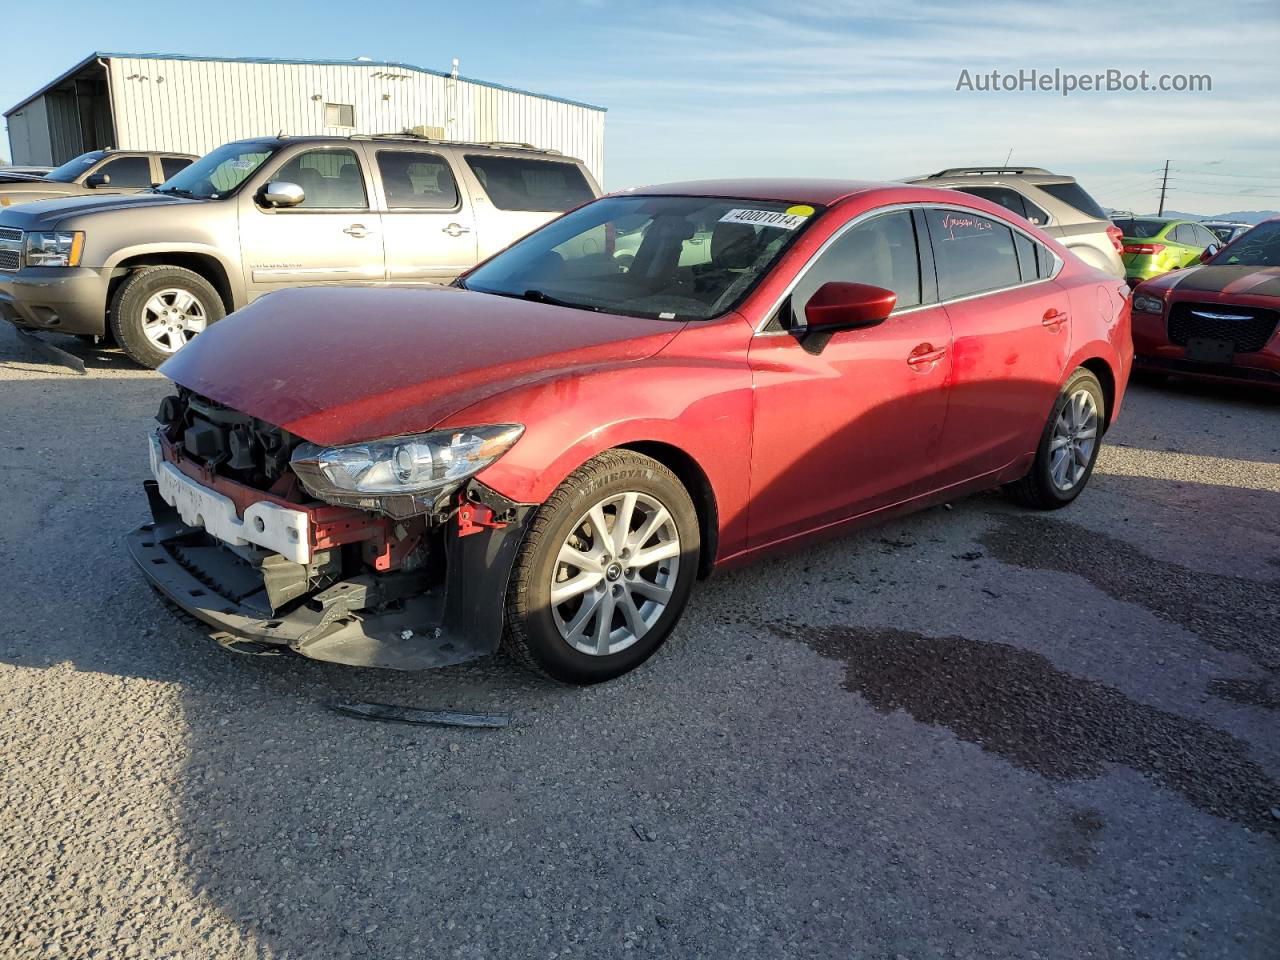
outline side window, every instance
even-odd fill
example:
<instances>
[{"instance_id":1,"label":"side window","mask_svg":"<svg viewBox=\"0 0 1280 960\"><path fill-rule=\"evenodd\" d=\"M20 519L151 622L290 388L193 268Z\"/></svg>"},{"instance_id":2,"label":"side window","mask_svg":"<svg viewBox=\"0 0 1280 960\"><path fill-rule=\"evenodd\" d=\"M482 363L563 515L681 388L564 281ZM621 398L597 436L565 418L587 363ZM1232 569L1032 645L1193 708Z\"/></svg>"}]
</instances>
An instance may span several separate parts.
<instances>
[{"instance_id":1,"label":"side window","mask_svg":"<svg viewBox=\"0 0 1280 960\"><path fill-rule=\"evenodd\" d=\"M827 282L857 282L892 290L897 296L896 310L917 306L921 303L921 271L913 221L909 211L898 211L877 216L854 226L836 240L805 272L790 297L790 326L802 325L806 322L804 308L814 293Z\"/></svg>"},{"instance_id":2,"label":"side window","mask_svg":"<svg viewBox=\"0 0 1280 960\"><path fill-rule=\"evenodd\" d=\"M325 127L337 127L354 128L354 106L350 104L332 103L325 103L324 107L325 121Z\"/></svg>"},{"instance_id":3,"label":"side window","mask_svg":"<svg viewBox=\"0 0 1280 960\"><path fill-rule=\"evenodd\" d=\"M147 157L127 156L111 160L94 171L95 174L106 174L110 177L109 187L148 187L152 185L152 178L149 159Z\"/></svg>"},{"instance_id":4,"label":"side window","mask_svg":"<svg viewBox=\"0 0 1280 960\"><path fill-rule=\"evenodd\" d=\"M594 198L591 189L579 168L572 163L511 157L468 155L466 161L495 207L502 210L521 211L561 212Z\"/></svg>"},{"instance_id":5,"label":"side window","mask_svg":"<svg viewBox=\"0 0 1280 960\"><path fill-rule=\"evenodd\" d=\"M1052 273L1054 257L1050 250L1014 230L1013 235L1022 282L1028 282L1048 278Z\"/></svg>"},{"instance_id":6,"label":"side window","mask_svg":"<svg viewBox=\"0 0 1280 960\"><path fill-rule=\"evenodd\" d=\"M1206 228L1199 226L1194 227L1197 236L1196 245L1206 247L1211 244L1221 244L1216 235Z\"/></svg>"},{"instance_id":7,"label":"side window","mask_svg":"<svg viewBox=\"0 0 1280 960\"><path fill-rule=\"evenodd\" d=\"M166 180L170 178L191 164L191 160L186 158L176 157L161 157L160 161L163 175Z\"/></svg>"},{"instance_id":8,"label":"side window","mask_svg":"<svg viewBox=\"0 0 1280 960\"><path fill-rule=\"evenodd\" d=\"M406 151L378 151L377 162L389 209L417 209L450 210L457 207L459 200L458 188L447 160L438 154Z\"/></svg>"},{"instance_id":9,"label":"side window","mask_svg":"<svg viewBox=\"0 0 1280 960\"><path fill-rule=\"evenodd\" d=\"M345 148L307 151L294 157L275 171L270 180L295 183L304 190L304 200L295 209L366 209L368 204L363 175L355 152Z\"/></svg>"},{"instance_id":10,"label":"side window","mask_svg":"<svg viewBox=\"0 0 1280 960\"><path fill-rule=\"evenodd\" d=\"M947 300L1013 286L1021 283L1021 273L1012 230L1005 225L976 213L955 210L932 208L926 211L937 273L940 299Z\"/></svg>"},{"instance_id":11,"label":"side window","mask_svg":"<svg viewBox=\"0 0 1280 960\"><path fill-rule=\"evenodd\" d=\"M1025 199L1021 193L1006 187L996 186L974 186L976 187L962 189L961 191L988 200L1013 212L1023 217L1027 215Z\"/></svg>"},{"instance_id":12,"label":"side window","mask_svg":"<svg viewBox=\"0 0 1280 960\"><path fill-rule=\"evenodd\" d=\"M1037 226L1044 226L1048 224L1050 220L1049 214L1029 199L1024 198L1026 210L1025 216L1028 221Z\"/></svg>"}]
</instances>

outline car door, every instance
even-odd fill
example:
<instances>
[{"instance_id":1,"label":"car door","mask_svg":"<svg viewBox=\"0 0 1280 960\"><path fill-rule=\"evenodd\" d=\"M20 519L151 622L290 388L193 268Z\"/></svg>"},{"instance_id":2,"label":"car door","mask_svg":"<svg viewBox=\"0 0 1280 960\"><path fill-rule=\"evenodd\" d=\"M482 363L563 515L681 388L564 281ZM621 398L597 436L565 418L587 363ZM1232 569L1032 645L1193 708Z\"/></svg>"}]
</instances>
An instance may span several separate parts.
<instances>
[{"instance_id":1,"label":"car door","mask_svg":"<svg viewBox=\"0 0 1280 960\"><path fill-rule=\"evenodd\" d=\"M394 282L426 282L447 283L477 263L477 237L474 212L467 196L460 189L448 157L443 151L369 143L364 146L370 155L381 199L387 279Z\"/></svg>"},{"instance_id":2,"label":"car door","mask_svg":"<svg viewBox=\"0 0 1280 960\"><path fill-rule=\"evenodd\" d=\"M937 304L926 255L923 266L917 238L923 228L911 210L899 208L862 216L834 235L800 274L769 325L753 339L748 353L754 388L754 423L751 454L752 498L748 521L750 543L760 546L907 500L923 489L931 472L946 413L951 334L946 312ZM878 326L835 332L822 347L794 333L808 301L825 282L859 282L893 290L898 299L894 312Z\"/></svg>"},{"instance_id":3,"label":"car door","mask_svg":"<svg viewBox=\"0 0 1280 960\"><path fill-rule=\"evenodd\" d=\"M482 260L553 219L558 215L595 197L598 193L576 163L532 155L514 155L459 149L459 154L474 204L478 237L478 256Z\"/></svg>"},{"instance_id":4,"label":"car door","mask_svg":"<svg viewBox=\"0 0 1280 960\"><path fill-rule=\"evenodd\" d=\"M242 191L240 198L240 230L245 283L250 299L278 288L308 284L382 281L385 274L381 217L370 205L371 189L362 154L353 146L302 147L285 155L259 180L257 189ZM303 201L294 207L269 208L260 199L262 186L272 181L297 184L304 192Z\"/></svg>"},{"instance_id":5,"label":"car door","mask_svg":"<svg viewBox=\"0 0 1280 960\"><path fill-rule=\"evenodd\" d=\"M92 169L82 177L80 182L88 184L89 179L104 175L109 176L109 182L93 189L101 193L118 194L126 194L137 193L154 185L150 157L143 155L112 155L111 157Z\"/></svg>"},{"instance_id":6,"label":"car door","mask_svg":"<svg viewBox=\"0 0 1280 960\"><path fill-rule=\"evenodd\" d=\"M1056 255L1029 235L1001 220L961 208L929 206L924 215L936 271L939 298L943 302L953 336L949 403L938 460L937 489L995 472L1035 447L1058 392L1071 344L1068 293L1052 279L1061 265Z\"/></svg>"}]
</instances>

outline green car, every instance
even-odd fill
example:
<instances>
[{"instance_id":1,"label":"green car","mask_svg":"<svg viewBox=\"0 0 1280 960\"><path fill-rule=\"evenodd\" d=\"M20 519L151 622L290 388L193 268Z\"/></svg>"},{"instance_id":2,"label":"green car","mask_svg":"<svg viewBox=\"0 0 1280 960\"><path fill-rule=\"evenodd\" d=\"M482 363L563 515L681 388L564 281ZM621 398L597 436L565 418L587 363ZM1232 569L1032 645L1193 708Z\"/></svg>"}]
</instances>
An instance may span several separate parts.
<instances>
[{"instance_id":1,"label":"green car","mask_svg":"<svg viewBox=\"0 0 1280 960\"><path fill-rule=\"evenodd\" d=\"M1222 246L1215 234L1200 224L1192 221L1160 218L1132 218L1113 220L1122 233L1122 259L1126 272L1126 279L1130 286L1171 271L1198 264L1204 251L1211 247L1214 253Z\"/></svg>"}]
</instances>

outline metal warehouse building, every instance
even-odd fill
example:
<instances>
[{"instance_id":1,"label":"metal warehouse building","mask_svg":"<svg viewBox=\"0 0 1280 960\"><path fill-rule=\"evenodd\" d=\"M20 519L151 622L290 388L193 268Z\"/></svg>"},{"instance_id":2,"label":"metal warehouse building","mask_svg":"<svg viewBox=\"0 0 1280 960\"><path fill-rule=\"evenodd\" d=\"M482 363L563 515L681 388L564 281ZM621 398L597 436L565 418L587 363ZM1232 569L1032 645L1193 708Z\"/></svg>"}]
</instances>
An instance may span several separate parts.
<instances>
[{"instance_id":1,"label":"metal warehouse building","mask_svg":"<svg viewBox=\"0 0 1280 960\"><path fill-rule=\"evenodd\" d=\"M14 164L59 164L86 151L107 147L204 153L228 141L283 132L294 136L392 133L411 129L439 139L518 142L557 150L583 160L599 181L603 181L604 108L461 77L454 72L443 72L410 65L361 59L349 61L187 57L178 55L94 53L5 113Z\"/></svg>"}]
</instances>

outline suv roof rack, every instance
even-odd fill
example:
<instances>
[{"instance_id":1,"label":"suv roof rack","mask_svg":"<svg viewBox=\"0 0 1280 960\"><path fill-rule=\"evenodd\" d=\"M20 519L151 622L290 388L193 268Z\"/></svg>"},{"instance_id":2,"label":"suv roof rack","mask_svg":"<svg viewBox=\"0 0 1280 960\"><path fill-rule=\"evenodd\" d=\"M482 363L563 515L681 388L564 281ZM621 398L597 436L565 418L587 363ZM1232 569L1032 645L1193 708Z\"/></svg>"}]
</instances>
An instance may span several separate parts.
<instances>
[{"instance_id":1,"label":"suv roof rack","mask_svg":"<svg viewBox=\"0 0 1280 960\"><path fill-rule=\"evenodd\" d=\"M457 145L498 149L520 149L552 155L563 155L558 149L536 147L528 143L512 141L469 141L430 137L410 131L370 134L350 134L347 139L374 140L406 140L445 145Z\"/></svg>"},{"instance_id":2,"label":"suv roof rack","mask_svg":"<svg viewBox=\"0 0 1280 960\"><path fill-rule=\"evenodd\" d=\"M1019 174L1053 175L1049 170L1039 167L1024 166L1020 167L992 166L988 167L967 167L947 168L937 173L929 175L929 179L958 176L997 174Z\"/></svg>"}]
</instances>

